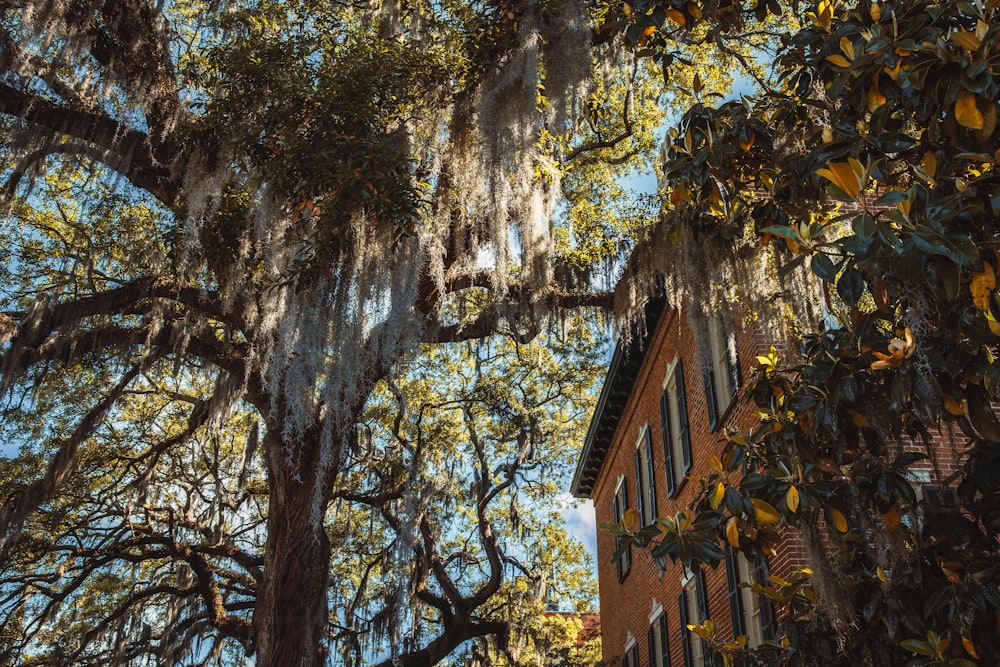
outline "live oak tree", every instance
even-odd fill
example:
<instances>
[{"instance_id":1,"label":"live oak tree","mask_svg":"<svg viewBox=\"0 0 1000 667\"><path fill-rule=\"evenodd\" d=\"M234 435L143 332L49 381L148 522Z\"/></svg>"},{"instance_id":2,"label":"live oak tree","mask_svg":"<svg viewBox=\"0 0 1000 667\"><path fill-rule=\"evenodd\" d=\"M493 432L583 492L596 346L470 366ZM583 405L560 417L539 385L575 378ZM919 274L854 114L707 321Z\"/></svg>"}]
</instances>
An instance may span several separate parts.
<instances>
[{"instance_id":1,"label":"live oak tree","mask_svg":"<svg viewBox=\"0 0 1000 667\"><path fill-rule=\"evenodd\" d=\"M810 569L758 589L783 611L780 640L749 652L744 642L724 640L710 622L695 629L728 665L738 658L762 664L987 664L998 654L1000 498L1000 425L994 407L1000 398L1000 294L997 290L1000 141L997 135L1000 11L996 2L830 2L800 6L804 25L781 36L775 64L779 82L753 100L692 107L670 133L663 166L665 189L661 224L633 257L636 272L665 276L666 290L695 317L714 307L772 328L777 348L758 358L759 370L746 382L745 399L755 404L760 420L746 432L730 431L693 505L648 527L610 526L639 544L653 543L652 555L665 567L668 557L693 567L718 565L724 544L750 552L771 552L781 526L794 526L810 554ZM778 3L670 3L636 2L625 25L633 36L688 32L692 37L736 30L784 10ZM933 436L959 442L961 468L946 481L957 489L957 507L934 507L917 496L914 468L936 466ZM705 264L714 266L722 280L705 280ZM795 339L785 346L788 327L796 329Z\"/></svg>"},{"instance_id":2,"label":"live oak tree","mask_svg":"<svg viewBox=\"0 0 1000 667\"><path fill-rule=\"evenodd\" d=\"M649 159L660 112L647 66L602 67L619 53L610 36L595 33L585 3L219 3L0 1L0 105L4 267L0 346L5 440L25 452L4 471L0 550L11 574L1 635L7 659L55 664L171 660L182 653L224 661L251 654L260 665L315 665L325 663L330 639L359 631L331 614L330 591L362 586L332 556L349 545L364 559L357 528L336 506L354 487L391 530L433 566L445 546L421 533L419 511L405 517L415 525L397 526L387 502L347 465L366 445L357 429L375 389L418 344L474 341L502 330L521 345L539 334L550 312L611 303L610 293L592 288L592 269L629 246L638 212L614 207L587 173L610 180ZM487 630L472 621L468 590L449 591L447 567L425 594L447 641L392 652L403 664L431 664L449 646ZM479 508L506 482L486 455L472 496ZM594 205L556 215L563 174L581 175L573 188ZM496 576L490 533L479 516L490 583ZM419 499L423 481L400 474L405 496ZM118 564L130 564L128 582L113 580Z\"/></svg>"}]
</instances>

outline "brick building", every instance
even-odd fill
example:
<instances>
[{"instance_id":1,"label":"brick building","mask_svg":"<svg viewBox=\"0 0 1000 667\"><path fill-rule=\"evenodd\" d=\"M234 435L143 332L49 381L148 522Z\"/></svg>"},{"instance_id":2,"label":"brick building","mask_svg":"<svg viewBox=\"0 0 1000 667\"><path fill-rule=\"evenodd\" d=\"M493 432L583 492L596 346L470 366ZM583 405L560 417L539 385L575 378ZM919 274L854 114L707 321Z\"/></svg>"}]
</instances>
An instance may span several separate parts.
<instances>
[{"instance_id":1,"label":"brick building","mask_svg":"<svg viewBox=\"0 0 1000 667\"><path fill-rule=\"evenodd\" d=\"M719 318L710 318L697 332L689 319L660 300L652 303L646 312L646 334L616 348L578 464L571 491L575 496L592 498L598 523L621 520L627 509L636 508L643 526L659 515L673 514L690 504L698 489L694 480L709 476L708 454L722 454L723 428L734 425L745 427L754 420L753 405L735 399L740 382L773 341L764 341L763 335ZM701 641L691 641L687 625L711 618L720 629L719 638L747 635L751 647L774 636L775 612L740 582L766 582L768 573L784 576L805 563L804 549L790 533L770 561L750 560L730 550L722 567L692 573L671 562L661 578L649 551L635 551L614 565L615 537L606 531L597 531L599 589L604 657L607 664L699 667L707 663ZM940 483L956 467L961 444L943 434L934 442L932 459L914 472L916 484ZM935 502L948 502L947 488L924 486L925 496L933 494Z\"/></svg>"}]
</instances>

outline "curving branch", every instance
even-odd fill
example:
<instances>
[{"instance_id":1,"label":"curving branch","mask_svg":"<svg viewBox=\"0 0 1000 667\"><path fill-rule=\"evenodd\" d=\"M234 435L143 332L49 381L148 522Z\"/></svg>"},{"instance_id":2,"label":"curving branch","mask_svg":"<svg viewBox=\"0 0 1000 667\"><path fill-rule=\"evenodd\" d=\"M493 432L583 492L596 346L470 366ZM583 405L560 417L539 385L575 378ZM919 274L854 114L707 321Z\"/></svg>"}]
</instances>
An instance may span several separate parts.
<instances>
[{"instance_id":1,"label":"curving branch","mask_svg":"<svg viewBox=\"0 0 1000 667\"><path fill-rule=\"evenodd\" d=\"M75 109L60 105L46 99L26 93L6 83L0 83L0 113L20 118L25 122L45 130L51 135L68 137L91 144L97 148L91 157L99 157L101 162L127 179L135 186L145 190L169 207L175 206L180 185L172 179L169 168L177 156L176 148L163 141L155 141L145 133L137 131L100 112Z\"/></svg>"}]
</instances>

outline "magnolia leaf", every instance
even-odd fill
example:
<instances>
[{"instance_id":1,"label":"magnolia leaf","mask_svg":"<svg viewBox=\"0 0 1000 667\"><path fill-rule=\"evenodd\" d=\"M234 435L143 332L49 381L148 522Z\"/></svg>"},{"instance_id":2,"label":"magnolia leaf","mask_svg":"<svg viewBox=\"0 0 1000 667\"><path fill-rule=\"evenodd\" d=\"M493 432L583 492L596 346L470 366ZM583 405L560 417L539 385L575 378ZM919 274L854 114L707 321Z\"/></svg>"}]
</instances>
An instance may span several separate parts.
<instances>
[{"instance_id":1,"label":"magnolia leaf","mask_svg":"<svg viewBox=\"0 0 1000 667\"><path fill-rule=\"evenodd\" d=\"M977 138L982 141L985 141L991 137L995 131L997 126L997 117L996 104L991 101L987 101L978 107L983 116L983 127L977 133Z\"/></svg>"},{"instance_id":2,"label":"magnolia leaf","mask_svg":"<svg viewBox=\"0 0 1000 667\"><path fill-rule=\"evenodd\" d=\"M686 19L684 15L679 11L675 9L667 9L665 12L666 16L676 23L682 27L686 26Z\"/></svg>"},{"instance_id":3,"label":"magnolia leaf","mask_svg":"<svg viewBox=\"0 0 1000 667\"><path fill-rule=\"evenodd\" d=\"M887 98L881 92L878 87L877 75L871 87L868 91L866 97L866 105L869 112L873 112L887 102Z\"/></svg>"},{"instance_id":4,"label":"magnolia leaf","mask_svg":"<svg viewBox=\"0 0 1000 667\"><path fill-rule=\"evenodd\" d=\"M927 151L921 159L920 165L926 175L931 178L935 177L937 166L937 158L933 151Z\"/></svg>"},{"instance_id":5,"label":"magnolia leaf","mask_svg":"<svg viewBox=\"0 0 1000 667\"><path fill-rule=\"evenodd\" d=\"M992 267L989 263L984 263L984 270L981 272L970 272L970 278L969 287L973 302L980 311L986 312L989 308L989 296L991 291L996 288L996 279L994 271Z\"/></svg>"},{"instance_id":6,"label":"magnolia leaf","mask_svg":"<svg viewBox=\"0 0 1000 667\"><path fill-rule=\"evenodd\" d=\"M799 493L795 485L791 485L787 491L785 497L785 501L788 508L792 513L796 513L799 506L800 498Z\"/></svg>"},{"instance_id":7,"label":"magnolia leaf","mask_svg":"<svg viewBox=\"0 0 1000 667\"><path fill-rule=\"evenodd\" d=\"M628 532L634 532L638 527L640 518L637 509L631 508L625 511L622 523Z\"/></svg>"},{"instance_id":8,"label":"magnolia leaf","mask_svg":"<svg viewBox=\"0 0 1000 667\"><path fill-rule=\"evenodd\" d=\"M736 548L739 548L739 528L737 519L735 517L731 517L728 522L726 529L726 537L729 544Z\"/></svg>"},{"instance_id":9,"label":"magnolia leaf","mask_svg":"<svg viewBox=\"0 0 1000 667\"><path fill-rule=\"evenodd\" d=\"M951 36L952 40L970 52L978 49L981 44L981 40L975 33L967 31L955 31Z\"/></svg>"},{"instance_id":10,"label":"magnolia leaf","mask_svg":"<svg viewBox=\"0 0 1000 667\"><path fill-rule=\"evenodd\" d=\"M849 60L853 60L855 56L853 45L848 37L842 36L839 42L840 49Z\"/></svg>"},{"instance_id":11,"label":"magnolia leaf","mask_svg":"<svg viewBox=\"0 0 1000 667\"><path fill-rule=\"evenodd\" d=\"M710 505L713 511L717 511L725 495L725 487L724 483L720 481L715 487L710 497Z\"/></svg>"},{"instance_id":12,"label":"magnolia leaf","mask_svg":"<svg viewBox=\"0 0 1000 667\"><path fill-rule=\"evenodd\" d=\"M900 526L903 513L898 504L894 503L886 512L881 515L886 526L889 532L895 532Z\"/></svg>"},{"instance_id":13,"label":"magnolia leaf","mask_svg":"<svg viewBox=\"0 0 1000 667\"><path fill-rule=\"evenodd\" d=\"M901 647L913 653L926 656L935 656L935 651L927 642L915 639L908 639L899 643Z\"/></svg>"},{"instance_id":14,"label":"magnolia leaf","mask_svg":"<svg viewBox=\"0 0 1000 667\"><path fill-rule=\"evenodd\" d=\"M978 108L976 98L974 94L968 91L963 91L959 96L955 104L955 117L957 122L964 127L976 130L981 130L984 126L984 119L982 114Z\"/></svg>"},{"instance_id":15,"label":"magnolia leaf","mask_svg":"<svg viewBox=\"0 0 1000 667\"><path fill-rule=\"evenodd\" d=\"M968 655L975 659L980 659L974 645L971 639L964 636L962 636L961 639L962 644Z\"/></svg>"},{"instance_id":16,"label":"magnolia leaf","mask_svg":"<svg viewBox=\"0 0 1000 667\"><path fill-rule=\"evenodd\" d=\"M820 176L828 180L849 196L856 199L860 192L860 183L851 165L847 162L839 162L837 163L831 163L825 168L818 169L816 173Z\"/></svg>"},{"instance_id":17,"label":"magnolia leaf","mask_svg":"<svg viewBox=\"0 0 1000 667\"><path fill-rule=\"evenodd\" d=\"M834 526L837 531L841 533L846 533L848 530L848 523L844 514L836 508L832 508L830 514Z\"/></svg>"},{"instance_id":18,"label":"magnolia leaf","mask_svg":"<svg viewBox=\"0 0 1000 667\"><path fill-rule=\"evenodd\" d=\"M763 525L770 525L776 523L780 520L780 513L771 505L765 501L758 498L752 498L751 501L755 509L755 518L757 523Z\"/></svg>"},{"instance_id":19,"label":"magnolia leaf","mask_svg":"<svg viewBox=\"0 0 1000 667\"><path fill-rule=\"evenodd\" d=\"M835 54L826 56L826 60L831 63L837 66L846 68L850 66L850 62L843 56L839 54Z\"/></svg>"}]
</instances>

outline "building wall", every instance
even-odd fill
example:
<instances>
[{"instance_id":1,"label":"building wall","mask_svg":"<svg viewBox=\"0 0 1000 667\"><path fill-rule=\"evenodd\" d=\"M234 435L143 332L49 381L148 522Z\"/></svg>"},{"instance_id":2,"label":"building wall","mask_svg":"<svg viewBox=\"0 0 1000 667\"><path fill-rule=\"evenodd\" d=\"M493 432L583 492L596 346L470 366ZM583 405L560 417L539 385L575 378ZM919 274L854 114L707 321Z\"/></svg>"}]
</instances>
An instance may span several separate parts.
<instances>
[{"instance_id":1,"label":"building wall","mask_svg":"<svg viewBox=\"0 0 1000 667\"><path fill-rule=\"evenodd\" d=\"M647 346L644 359L593 490L597 522L613 521L613 500L619 480L624 477L628 484L629 507L636 507L635 451L643 426L648 425L651 431L658 516L673 514L688 506L697 492L696 481L684 482L674 498L667 498L659 404L665 378L672 360L679 357L683 361L693 464L689 476L693 480L709 476L708 454L722 455L725 426L747 427L755 422L753 404L735 397L714 431L710 429L699 344L707 344L684 317L673 310L662 317ZM610 664L620 664L630 633L637 643L640 665L650 665L646 636L655 607L661 605L667 619L671 665L683 665L682 632L678 602L683 572L680 564L667 563L667 571L661 579L648 550L633 550L630 570L621 583L611 559L616 547L613 534L599 530L597 539L600 599L604 658ZM935 433L931 444L932 460L915 467L927 476L918 483L940 484L957 469L964 439L959 434ZM720 638L733 637L725 569L705 570L709 617L720 627ZM790 528L784 531L786 538L768 563L772 575L786 576L797 567L806 565L805 551ZM743 379L749 377L756 363L755 356L766 352L770 345L759 332L740 330L734 332ZM909 443L905 448L928 452L923 443Z\"/></svg>"}]
</instances>

